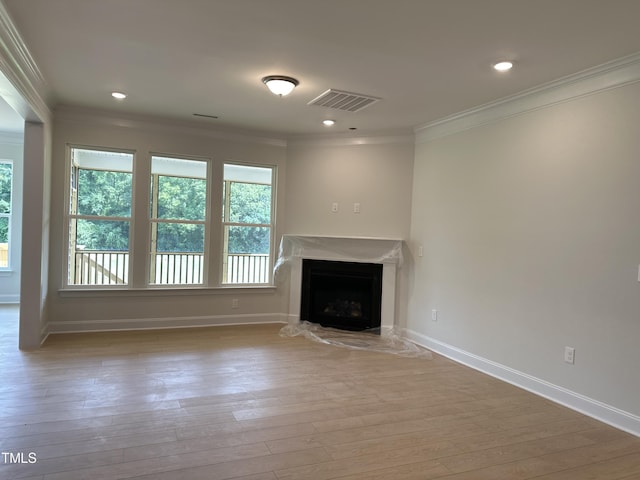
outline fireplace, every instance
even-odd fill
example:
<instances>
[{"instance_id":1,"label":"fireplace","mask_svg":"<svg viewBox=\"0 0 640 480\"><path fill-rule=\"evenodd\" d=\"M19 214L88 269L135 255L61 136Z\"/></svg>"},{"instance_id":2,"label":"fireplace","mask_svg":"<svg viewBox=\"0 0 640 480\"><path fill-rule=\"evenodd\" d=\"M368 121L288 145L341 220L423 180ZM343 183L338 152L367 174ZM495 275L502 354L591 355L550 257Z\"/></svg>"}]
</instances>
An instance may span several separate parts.
<instances>
[{"instance_id":1,"label":"fireplace","mask_svg":"<svg viewBox=\"0 0 640 480\"><path fill-rule=\"evenodd\" d=\"M282 237L278 259L275 268L275 276L277 282L288 275L289 287L289 304L287 312L287 323L295 323L301 321L302 291L302 264L307 260L318 260L331 261L339 263L368 263L377 264L378 268L382 268L381 319L380 325L382 330L392 329L396 324L396 283L397 269L401 267L403 256L403 241L396 239L357 237L339 237L296 235L287 234Z\"/></svg>"},{"instance_id":2,"label":"fireplace","mask_svg":"<svg viewBox=\"0 0 640 480\"><path fill-rule=\"evenodd\" d=\"M309 259L303 259L302 266L301 301L300 318L323 326L355 331L379 328L381 324L382 284L383 264Z\"/></svg>"}]
</instances>

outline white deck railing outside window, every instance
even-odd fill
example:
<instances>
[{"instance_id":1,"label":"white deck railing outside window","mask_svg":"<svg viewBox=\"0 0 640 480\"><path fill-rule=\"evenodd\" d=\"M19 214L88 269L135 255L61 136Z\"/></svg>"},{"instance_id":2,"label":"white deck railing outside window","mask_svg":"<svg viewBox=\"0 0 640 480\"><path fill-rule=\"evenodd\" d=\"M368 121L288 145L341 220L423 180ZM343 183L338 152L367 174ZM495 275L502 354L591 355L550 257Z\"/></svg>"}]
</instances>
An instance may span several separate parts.
<instances>
[{"instance_id":1,"label":"white deck railing outside window","mask_svg":"<svg viewBox=\"0 0 640 480\"><path fill-rule=\"evenodd\" d=\"M128 281L129 254L125 252L85 250L75 252L74 264L70 285L127 285ZM155 253L155 267L151 283L161 285L187 285L202 284L204 268L203 263L204 255L200 253L172 253ZM223 283L237 284L269 283L269 256L265 254L228 254L224 262L226 267Z\"/></svg>"}]
</instances>

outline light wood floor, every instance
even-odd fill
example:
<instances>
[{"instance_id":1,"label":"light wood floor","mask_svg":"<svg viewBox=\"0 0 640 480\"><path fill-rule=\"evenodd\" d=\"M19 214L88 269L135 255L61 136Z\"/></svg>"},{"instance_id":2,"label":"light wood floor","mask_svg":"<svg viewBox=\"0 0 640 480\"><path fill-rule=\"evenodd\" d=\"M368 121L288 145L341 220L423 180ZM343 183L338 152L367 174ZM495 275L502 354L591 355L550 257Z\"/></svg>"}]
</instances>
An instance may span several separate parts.
<instances>
[{"instance_id":1,"label":"light wood floor","mask_svg":"<svg viewBox=\"0 0 640 480\"><path fill-rule=\"evenodd\" d=\"M438 356L432 360L401 358L393 355L350 350L316 344L301 338L280 338L277 325L162 331L52 336L40 351L25 354L16 350L17 309L0 308L0 368L0 451L35 455L36 463L8 464L0 460L0 477L56 480L99 479L199 480L356 479L399 480L419 479L474 480L528 479L561 480L595 480L640 479L640 439L622 432Z\"/></svg>"}]
</instances>

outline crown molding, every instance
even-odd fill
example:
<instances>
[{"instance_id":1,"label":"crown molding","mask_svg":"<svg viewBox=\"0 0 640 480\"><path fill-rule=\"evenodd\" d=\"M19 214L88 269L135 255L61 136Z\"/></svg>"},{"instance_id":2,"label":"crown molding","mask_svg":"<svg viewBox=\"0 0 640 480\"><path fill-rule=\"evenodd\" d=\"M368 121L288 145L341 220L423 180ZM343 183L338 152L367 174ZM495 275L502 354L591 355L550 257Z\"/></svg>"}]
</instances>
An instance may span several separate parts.
<instances>
[{"instance_id":1,"label":"crown molding","mask_svg":"<svg viewBox=\"0 0 640 480\"><path fill-rule=\"evenodd\" d=\"M303 146L314 146L323 147L373 145L392 144L409 144L413 145L415 142L415 137L412 131L389 131L387 132L378 132L360 135L347 134L305 136L301 136L297 137L293 136L288 137L287 145L290 147Z\"/></svg>"},{"instance_id":2,"label":"crown molding","mask_svg":"<svg viewBox=\"0 0 640 480\"><path fill-rule=\"evenodd\" d=\"M145 115L126 113L66 105L60 105L55 110L56 121L77 122L86 124L134 129L140 131L158 132L188 135L194 135L235 142L263 144L278 147L287 147L286 139L275 136L270 136L269 133L236 129L214 128L209 125L197 122Z\"/></svg>"},{"instance_id":3,"label":"crown molding","mask_svg":"<svg viewBox=\"0 0 640 480\"><path fill-rule=\"evenodd\" d=\"M559 79L502 99L461 112L415 128L416 143L425 143L438 138L525 113L555 105L640 81L640 52Z\"/></svg>"},{"instance_id":4,"label":"crown molding","mask_svg":"<svg viewBox=\"0 0 640 480\"><path fill-rule=\"evenodd\" d=\"M47 122L51 121L51 111L47 103L48 96L48 88L45 80L21 36L4 4L0 0L0 70L2 74L0 80L0 94L26 121Z\"/></svg>"}]
</instances>

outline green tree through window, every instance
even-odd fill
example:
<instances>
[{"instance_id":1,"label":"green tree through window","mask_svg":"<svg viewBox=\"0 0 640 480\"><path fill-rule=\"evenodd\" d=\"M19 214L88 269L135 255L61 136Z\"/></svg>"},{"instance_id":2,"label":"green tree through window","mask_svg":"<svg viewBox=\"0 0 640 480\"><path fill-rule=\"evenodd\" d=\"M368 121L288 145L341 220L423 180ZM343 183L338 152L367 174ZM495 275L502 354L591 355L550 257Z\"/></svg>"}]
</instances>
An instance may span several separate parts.
<instances>
[{"instance_id":1,"label":"green tree through window","mask_svg":"<svg viewBox=\"0 0 640 480\"><path fill-rule=\"evenodd\" d=\"M112 171L90 170L79 168L77 173L78 177L77 210L78 215L106 217L130 217L131 213L132 178L130 173ZM88 250L103 250L124 251L128 250L129 228L128 223L118 222L108 222L97 220L80 220L77 226L77 244Z\"/></svg>"},{"instance_id":2,"label":"green tree through window","mask_svg":"<svg viewBox=\"0 0 640 480\"><path fill-rule=\"evenodd\" d=\"M271 215L271 185L266 185L231 182L230 187L231 192L229 201L230 205L230 222L252 224L269 224ZM268 254L270 246L269 228L261 227L231 227L229 234L228 244L229 253L243 253Z\"/></svg>"}]
</instances>

